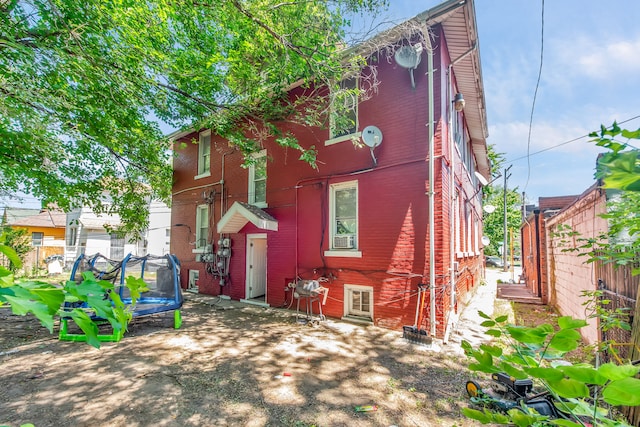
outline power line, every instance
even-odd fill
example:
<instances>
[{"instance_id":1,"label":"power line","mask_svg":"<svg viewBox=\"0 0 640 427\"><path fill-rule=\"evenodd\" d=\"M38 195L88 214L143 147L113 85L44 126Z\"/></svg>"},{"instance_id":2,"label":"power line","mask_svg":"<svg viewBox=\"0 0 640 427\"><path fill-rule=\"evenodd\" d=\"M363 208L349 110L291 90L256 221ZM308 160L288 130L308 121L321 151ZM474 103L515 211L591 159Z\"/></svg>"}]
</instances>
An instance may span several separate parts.
<instances>
[{"instance_id":1,"label":"power line","mask_svg":"<svg viewBox=\"0 0 640 427\"><path fill-rule=\"evenodd\" d=\"M543 65L544 49L544 0L542 0L541 17L541 38L540 61L540 65L536 84L534 94L531 111L530 118L528 137L527 142L527 179L524 188L523 192L527 192L526 191L530 178L531 171L530 156L530 149L532 128L533 118L537 96L538 91L540 82Z\"/></svg>"},{"instance_id":2,"label":"power line","mask_svg":"<svg viewBox=\"0 0 640 427\"><path fill-rule=\"evenodd\" d=\"M560 143L532 153L527 152L527 155L515 158L510 160L505 163L510 163L530 157L562 146L589 137L589 133L576 138ZM623 124L631 121L640 118L640 114L630 118L616 123ZM637 148L630 145L626 144L633 148Z\"/></svg>"}]
</instances>

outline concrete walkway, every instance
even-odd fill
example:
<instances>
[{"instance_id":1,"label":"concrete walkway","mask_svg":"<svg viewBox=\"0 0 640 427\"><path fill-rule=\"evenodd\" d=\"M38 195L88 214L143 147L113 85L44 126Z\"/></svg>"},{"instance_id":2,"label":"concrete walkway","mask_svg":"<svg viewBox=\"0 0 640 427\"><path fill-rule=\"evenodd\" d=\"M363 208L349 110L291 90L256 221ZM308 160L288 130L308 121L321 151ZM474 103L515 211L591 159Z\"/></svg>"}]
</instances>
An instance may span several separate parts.
<instances>
[{"instance_id":1,"label":"concrete walkway","mask_svg":"<svg viewBox=\"0 0 640 427\"><path fill-rule=\"evenodd\" d=\"M504 272L500 270L492 268L486 268L486 284L479 286L471 297L468 305L459 313L459 317L449 337L448 341L443 347L443 351L462 354L461 342L464 340L470 342L473 347L477 347L479 344L491 341L492 337L485 334L486 328L480 325L485 320L477 312L481 311L489 316L506 314L512 315L510 302L496 298L498 281L507 282L512 278L511 272ZM520 272L518 267L515 267L514 276L519 277Z\"/></svg>"}]
</instances>

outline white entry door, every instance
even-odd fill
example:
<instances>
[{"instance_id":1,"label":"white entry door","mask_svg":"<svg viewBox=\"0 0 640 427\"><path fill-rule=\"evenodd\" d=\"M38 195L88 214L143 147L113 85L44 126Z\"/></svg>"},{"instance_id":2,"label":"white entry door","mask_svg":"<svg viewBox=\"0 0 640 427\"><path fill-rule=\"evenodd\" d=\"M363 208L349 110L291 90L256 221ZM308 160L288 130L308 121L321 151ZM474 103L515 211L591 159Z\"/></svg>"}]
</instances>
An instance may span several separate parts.
<instances>
[{"instance_id":1,"label":"white entry door","mask_svg":"<svg viewBox=\"0 0 640 427\"><path fill-rule=\"evenodd\" d=\"M256 298L261 296L265 296L266 292L266 287L267 273L266 269L267 251L267 242L266 235L249 235L247 239L247 280L246 299Z\"/></svg>"}]
</instances>

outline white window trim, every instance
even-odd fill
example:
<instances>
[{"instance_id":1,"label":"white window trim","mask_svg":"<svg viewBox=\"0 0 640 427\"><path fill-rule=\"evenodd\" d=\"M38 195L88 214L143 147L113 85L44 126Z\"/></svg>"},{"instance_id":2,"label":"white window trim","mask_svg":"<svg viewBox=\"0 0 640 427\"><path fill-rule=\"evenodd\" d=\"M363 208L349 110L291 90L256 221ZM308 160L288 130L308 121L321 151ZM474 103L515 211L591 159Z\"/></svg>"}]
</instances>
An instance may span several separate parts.
<instances>
[{"instance_id":1,"label":"white window trim","mask_svg":"<svg viewBox=\"0 0 640 427\"><path fill-rule=\"evenodd\" d=\"M359 229L360 225L359 216L359 203L358 180L352 180L354 181L349 181L332 184L329 187L330 194L329 197L329 249L323 253L325 256L336 257L341 257L362 258L362 253L359 249ZM353 249L337 249L333 247L334 236L335 208L335 191L345 188L351 188L355 187L356 193L356 227L354 247Z\"/></svg>"},{"instance_id":2,"label":"white window trim","mask_svg":"<svg viewBox=\"0 0 640 427\"><path fill-rule=\"evenodd\" d=\"M360 285L344 284L344 302L343 306L344 312L343 320L355 321L365 323L373 323L374 315L374 292L373 287ZM370 293L370 308L369 317L360 316L353 314L349 314L351 299L351 291L355 291L365 291Z\"/></svg>"},{"instance_id":3,"label":"white window trim","mask_svg":"<svg viewBox=\"0 0 640 427\"><path fill-rule=\"evenodd\" d=\"M249 167L248 188L248 203L252 205L261 208L265 208L269 206L266 202L255 202L255 165L251 164ZM252 154L253 159L257 159L262 157L266 157L268 150L264 149L259 152ZM268 173L265 179L266 182L268 179ZM266 193L265 194L265 200L266 198ZM266 191L266 186L264 190Z\"/></svg>"},{"instance_id":4,"label":"white window trim","mask_svg":"<svg viewBox=\"0 0 640 427\"><path fill-rule=\"evenodd\" d=\"M332 137L333 119L333 107L334 106L330 105L330 112L329 117L330 121L329 130L329 139L325 141L325 146L327 146L354 139L358 139L361 137L361 133L362 132L358 131L359 127L359 106L360 100L356 99L354 107L355 111L355 132L335 137ZM360 80L359 76L353 76L356 81L356 87L359 87ZM346 77L345 80L350 78L352 77ZM331 100L333 98L330 96Z\"/></svg>"},{"instance_id":5,"label":"white window trim","mask_svg":"<svg viewBox=\"0 0 640 427\"><path fill-rule=\"evenodd\" d=\"M202 237L200 234L201 227L200 226L200 221L201 217L200 216L202 211L206 210L207 220L209 224L209 217L210 213L209 210L209 206L205 204L196 206L196 229L195 244L196 248L192 249L192 253L200 254L205 252L206 247L206 243L201 247L197 247ZM208 236L205 236L204 239L206 240Z\"/></svg>"},{"instance_id":6,"label":"white window trim","mask_svg":"<svg viewBox=\"0 0 640 427\"><path fill-rule=\"evenodd\" d=\"M198 174L194 178L195 180L211 176L211 130L206 130L199 133L198 153L197 164L196 166ZM201 160L203 156L202 149L203 151L202 138L208 136L209 136L209 161L208 163L202 172L200 172Z\"/></svg>"},{"instance_id":7,"label":"white window trim","mask_svg":"<svg viewBox=\"0 0 640 427\"><path fill-rule=\"evenodd\" d=\"M461 247L461 232L460 209L460 202L461 204L460 192L456 189L456 203L454 203L454 218L455 240L455 250L458 257L461 257L462 248Z\"/></svg>"},{"instance_id":8,"label":"white window trim","mask_svg":"<svg viewBox=\"0 0 640 427\"><path fill-rule=\"evenodd\" d=\"M349 249L343 250L339 250L335 249L337 250L328 250L324 252L324 255L328 257L335 257L356 258L362 258L362 252L358 250L353 250Z\"/></svg>"},{"instance_id":9,"label":"white window trim","mask_svg":"<svg viewBox=\"0 0 640 427\"><path fill-rule=\"evenodd\" d=\"M357 132L351 134L343 135L342 136L331 139L325 141L325 146L328 146L343 142L348 140L350 141L354 139L355 139L359 141L361 137L361 131L357 131Z\"/></svg>"},{"instance_id":10,"label":"white window trim","mask_svg":"<svg viewBox=\"0 0 640 427\"><path fill-rule=\"evenodd\" d=\"M204 178L209 177L211 176L211 172L209 171L202 174L194 176L194 180L196 180Z\"/></svg>"}]
</instances>

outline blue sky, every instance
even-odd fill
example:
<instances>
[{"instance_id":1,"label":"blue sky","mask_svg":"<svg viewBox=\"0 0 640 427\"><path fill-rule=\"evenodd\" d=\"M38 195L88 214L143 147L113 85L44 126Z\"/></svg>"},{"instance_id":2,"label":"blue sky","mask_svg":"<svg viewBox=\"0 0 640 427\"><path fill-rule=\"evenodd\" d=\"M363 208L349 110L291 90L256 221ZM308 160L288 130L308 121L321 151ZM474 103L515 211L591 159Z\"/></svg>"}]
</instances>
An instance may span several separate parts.
<instances>
[{"instance_id":1,"label":"blue sky","mask_svg":"<svg viewBox=\"0 0 640 427\"><path fill-rule=\"evenodd\" d=\"M532 106L540 64L542 28L542 0L475 0L475 5L489 129L488 143L506 155L507 165L513 164L508 186L526 192L528 201L537 202L539 196L580 194L594 183L593 173L597 154L601 151L585 138L553 148L563 143L586 135L591 131L599 129L600 124L610 125L614 120L620 122L640 115L640 25L640 2L632 0L547 0L544 5L544 46L542 70L533 117L529 150L532 155L527 159L527 145ZM436 1L390 0L391 5L385 16L395 21L409 18L440 3ZM640 118L624 123L623 128L640 129ZM540 154L532 153L546 149L550 150Z\"/></svg>"}]
</instances>

